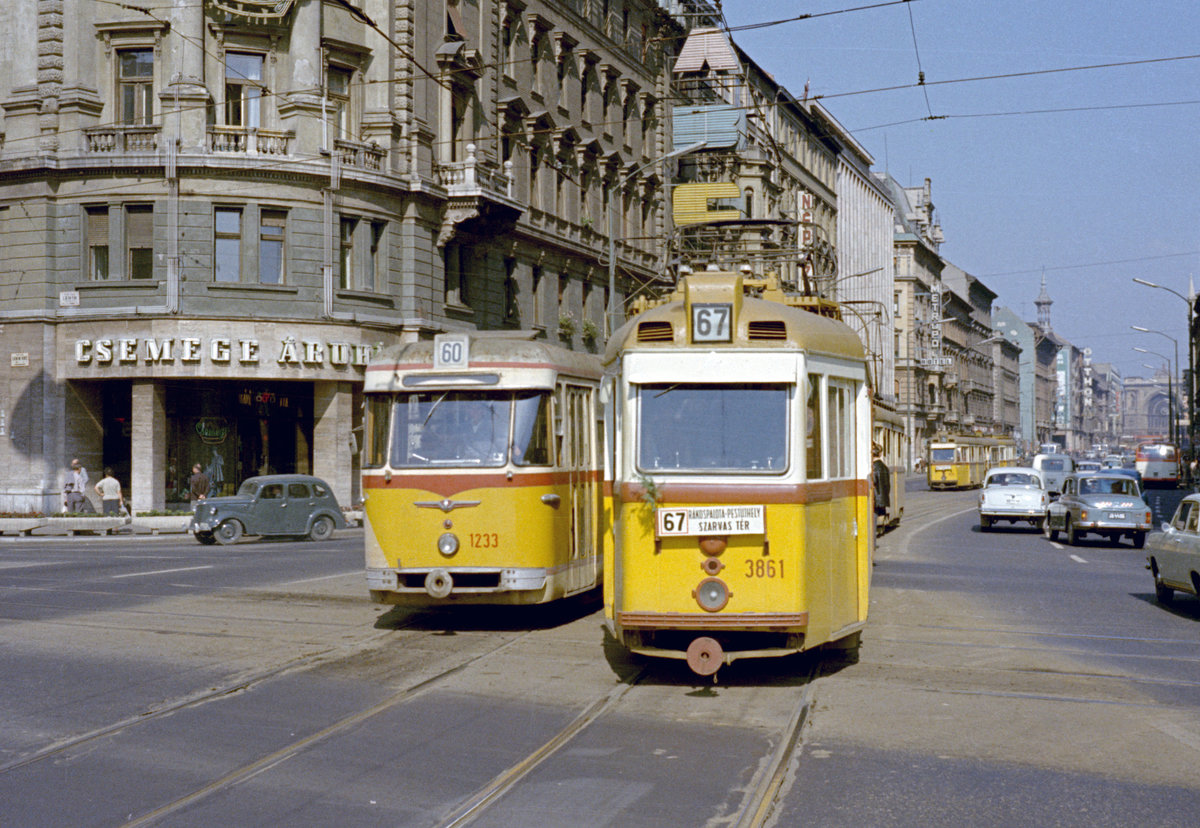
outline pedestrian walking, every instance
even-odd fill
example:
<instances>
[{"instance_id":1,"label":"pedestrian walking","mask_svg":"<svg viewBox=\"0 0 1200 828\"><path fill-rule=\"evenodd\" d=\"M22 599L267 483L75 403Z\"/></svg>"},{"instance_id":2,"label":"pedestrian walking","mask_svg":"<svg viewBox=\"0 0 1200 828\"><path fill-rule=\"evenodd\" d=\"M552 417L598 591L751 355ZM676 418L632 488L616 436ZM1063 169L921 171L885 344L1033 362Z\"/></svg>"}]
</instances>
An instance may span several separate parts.
<instances>
[{"instance_id":1,"label":"pedestrian walking","mask_svg":"<svg viewBox=\"0 0 1200 828\"><path fill-rule=\"evenodd\" d=\"M95 486L95 490L100 497L103 505L102 512L103 516L119 516L120 512L124 505L121 484L113 475L112 469L105 467L104 476Z\"/></svg>"},{"instance_id":2,"label":"pedestrian walking","mask_svg":"<svg viewBox=\"0 0 1200 828\"><path fill-rule=\"evenodd\" d=\"M71 461L64 489L64 504L68 513L80 513L85 510L86 496L86 488L88 481L88 473L77 458Z\"/></svg>"}]
</instances>

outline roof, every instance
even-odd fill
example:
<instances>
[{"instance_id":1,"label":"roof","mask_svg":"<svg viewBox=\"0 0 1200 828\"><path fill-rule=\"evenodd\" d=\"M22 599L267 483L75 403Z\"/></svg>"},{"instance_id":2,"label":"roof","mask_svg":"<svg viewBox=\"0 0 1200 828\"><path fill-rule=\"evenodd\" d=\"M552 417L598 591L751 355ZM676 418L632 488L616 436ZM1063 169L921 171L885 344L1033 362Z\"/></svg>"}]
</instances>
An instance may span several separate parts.
<instances>
[{"instance_id":1,"label":"roof","mask_svg":"<svg viewBox=\"0 0 1200 828\"><path fill-rule=\"evenodd\" d=\"M697 72L707 70L719 70L740 71L741 67L732 45L727 37L719 28L699 28L692 31L686 40L675 63L674 73Z\"/></svg>"}]
</instances>

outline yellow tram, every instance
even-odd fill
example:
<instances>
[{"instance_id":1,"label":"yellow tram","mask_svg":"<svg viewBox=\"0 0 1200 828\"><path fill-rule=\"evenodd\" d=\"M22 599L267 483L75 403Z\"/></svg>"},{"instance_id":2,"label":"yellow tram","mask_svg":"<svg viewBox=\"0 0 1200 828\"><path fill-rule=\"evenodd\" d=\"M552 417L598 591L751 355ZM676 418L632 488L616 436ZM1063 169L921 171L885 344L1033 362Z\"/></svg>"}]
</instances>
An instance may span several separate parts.
<instances>
[{"instance_id":1,"label":"yellow tram","mask_svg":"<svg viewBox=\"0 0 1200 828\"><path fill-rule=\"evenodd\" d=\"M930 443L926 467L929 489L949 489L972 488L982 485L984 475L992 463L993 451L996 441L990 438L973 436L951 436L939 438Z\"/></svg>"},{"instance_id":2,"label":"yellow tram","mask_svg":"<svg viewBox=\"0 0 1200 828\"><path fill-rule=\"evenodd\" d=\"M878 451L880 460L886 468L887 483L885 493L881 497L876 484L876 530L881 532L898 526L904 513L905 501L905 483L908 453L908 440L903 418L891 407L876 399L873 409L873 454Z\"/></svg>"},{"instance_id":3,"label":"yellow tram","mask_svg":"<svg viewBox=\"0 0 1200 828\"><path fill-rule=\"evenodd\" d=\"M421 606L455 603L526 604L546 602L594 588L601 582L601 540L605 525L601 470L600 359L509 332L502 334L450 334L385 350L372 360L366 369L363 479L366 577L372 599L381 603Z\"/></svg>"},{"instance_id":4,"label":"yellow tram","mask_svg":"<svg viewBox=\"0 0 1200 828\"><path fill-rule=\"evenodd\" d=\"M606 551L605 620L616 640L636 653L683 659L699 674L708 675L736 658L786 655L840 639L852 647L865 624L875 535L871 491L871 411L863 346L853 330L838 320L801 307L830 310L819 300L784 295L775 276L753 280L727 271L685 275L674 292L615 332L605 356L607 408L614 542Z\"/></svg>"}]
</instances>

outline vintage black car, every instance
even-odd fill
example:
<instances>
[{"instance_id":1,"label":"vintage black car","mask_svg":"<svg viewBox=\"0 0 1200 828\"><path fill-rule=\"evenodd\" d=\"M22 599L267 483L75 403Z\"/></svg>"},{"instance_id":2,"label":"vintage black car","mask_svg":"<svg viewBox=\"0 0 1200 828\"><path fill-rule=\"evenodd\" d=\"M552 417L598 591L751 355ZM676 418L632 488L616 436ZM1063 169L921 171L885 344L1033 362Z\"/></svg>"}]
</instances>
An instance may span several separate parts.
<instances>
[{"instance_id":1,"label":"vintage black car","mask_svg":"<svg viewBox=\"0 0 1200 828\"><path fill-rule=\"evenodd\" d=\"M287 474L252 477L243 482L236 495L210 498L197 503L189 529L201 544L232 544L244 535L307 537L312 540L328 540L336 528L346 528L346 521L329 485L321 479L307 475Z\"/></svg>"}]
</instances>

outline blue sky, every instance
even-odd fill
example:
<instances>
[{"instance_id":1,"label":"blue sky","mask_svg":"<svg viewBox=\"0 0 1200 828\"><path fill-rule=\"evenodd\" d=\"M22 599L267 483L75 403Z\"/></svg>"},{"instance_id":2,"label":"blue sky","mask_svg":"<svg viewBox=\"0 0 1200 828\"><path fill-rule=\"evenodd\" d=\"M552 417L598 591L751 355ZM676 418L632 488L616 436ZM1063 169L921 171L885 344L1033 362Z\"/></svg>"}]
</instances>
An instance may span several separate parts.
<instances>
[{"instance_id":1,"label":"blue sky","mask_svg":"<svg viewBox=\"0 0 1200 828\"><path fill-rule=\"evenodd\" d=\"M931 178L933 199L945 237L941 255L981 279L1024 319L1033 320L1044 267L1054 331L1078 346L1092 348L1094 361L1113 363L1126 377L1151 374L1142 364L1162 365L1162 359L1132 351L1135 345L1173 358L1174 345L1163 336L1132 331L1131 324L1159 330L1178 340L1181 361L1186 365L1187 305L1181 298L1131 282L1136 275L1188 295L1190 276L1200 289L1200 58L968 82L940 83L968 78L1200 55L1200 3L1195 0L1144 0L1126 5L1092 0L922 0L736 32L737 26L869 5L887 0L725 0L725 16L739 45L798 98L807 87L875 157L876 165L907 186ZM925 87L864 94L845 94L918 82L918 71L924 71Z\"/></svg>"}]
</instances>

